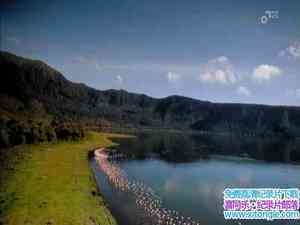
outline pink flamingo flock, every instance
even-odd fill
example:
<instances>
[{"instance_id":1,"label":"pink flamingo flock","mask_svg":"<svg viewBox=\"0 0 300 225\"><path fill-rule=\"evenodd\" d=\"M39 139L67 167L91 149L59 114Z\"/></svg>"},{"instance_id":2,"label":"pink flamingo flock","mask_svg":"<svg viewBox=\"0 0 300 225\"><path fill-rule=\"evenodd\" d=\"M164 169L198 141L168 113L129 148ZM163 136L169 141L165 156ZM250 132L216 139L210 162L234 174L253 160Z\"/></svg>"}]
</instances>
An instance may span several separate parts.
<instances>
[{"instance_id":1,"label":"pink flamingo flock","mask_svg":"<svg viewBox=\"0 0 300 225\"><path fill-rule=\"evenodd\" d=\"M145 212L147 216L153 220L154 224L165 225L200 225L200 223L194 220L190 217L186 217L179 214L176 210L172 210L168 209L162 207L162 202L160 198L156 195L152 189L141 182L135 181L130 181L127 177L126 173L122 169L116 165L111 163L105 149L104 148L95 150L95 157L101 170L102 170L109 180L109 181L113 186L121 191L133 194L135 198L136 205Z\"/></svg>"}]
</instances>

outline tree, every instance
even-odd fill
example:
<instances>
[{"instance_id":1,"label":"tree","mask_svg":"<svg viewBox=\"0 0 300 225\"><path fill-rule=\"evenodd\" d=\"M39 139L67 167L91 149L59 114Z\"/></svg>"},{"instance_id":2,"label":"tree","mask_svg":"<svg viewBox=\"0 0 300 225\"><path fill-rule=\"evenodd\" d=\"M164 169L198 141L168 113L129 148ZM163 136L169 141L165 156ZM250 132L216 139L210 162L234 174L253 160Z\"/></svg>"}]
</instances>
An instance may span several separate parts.
<instances>
[{"instance_id":1,"label":"tree","mask_svg":"<svg viewBox=\"0 0 300 225\"><path fill-rule=\"evenodd\" d=\"M282 117L281 126L283 129L289 129L290 127L289 115L287 110L285 110Z\"/></svg>"}]
</instances>

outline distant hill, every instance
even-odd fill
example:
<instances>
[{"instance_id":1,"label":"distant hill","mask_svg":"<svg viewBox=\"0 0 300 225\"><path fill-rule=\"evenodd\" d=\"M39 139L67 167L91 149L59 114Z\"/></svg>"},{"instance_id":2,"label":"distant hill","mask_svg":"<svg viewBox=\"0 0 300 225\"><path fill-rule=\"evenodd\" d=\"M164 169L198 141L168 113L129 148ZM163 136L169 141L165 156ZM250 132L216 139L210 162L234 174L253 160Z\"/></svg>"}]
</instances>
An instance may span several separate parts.
<instances>
[{"instance_id":1,"label":"distant hill","mask_svg":"<svg viewBox=\"0 0 300 225\"><path fill-rule=\"evenodd\" d=\"M83 123L87 126L103 127L108 126L122 126L138 128L144 127L157 128L186 129L225 132L251 133L260 135L289 134L300 134L300 107L273 106L242 104L224 104L208 102L180 96L171 96L159 99L140 94L136 94L121 90L109 90L103 91L97 90L80 83L75 83L66 79L62 74L41 61L23 58L6 52L0 52L0 59L1 74L0 81L0 119L5 120L13 119L18 120L38 119L50 121L72 121Z\"/></svg>"}]
</instances>

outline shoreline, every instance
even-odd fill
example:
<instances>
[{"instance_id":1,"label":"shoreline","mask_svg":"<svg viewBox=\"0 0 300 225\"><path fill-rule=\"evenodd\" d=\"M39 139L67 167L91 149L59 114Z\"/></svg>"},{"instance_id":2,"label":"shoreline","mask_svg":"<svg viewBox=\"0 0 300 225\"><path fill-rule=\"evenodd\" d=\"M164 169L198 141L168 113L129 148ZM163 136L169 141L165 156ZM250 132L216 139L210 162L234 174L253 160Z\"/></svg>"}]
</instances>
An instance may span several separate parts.
<instances>
[{"instance_id":1,"label":"shoreline","mask_svg":"<svg viewBox=\"0 0 300 225\"><path fill-rule=\"evenodd\" d=\"M95 176L89 164L87 155L90 150L99 148L99 146L106 147L113 144L110 138L126 138L131 136L122 135L90 132L87 137L82 140L78 141L39 144L35 145L25 145L17 146L9 150L16 154L10 160L6 168L4 168L0 175L0 182L2 182L0 189L0 224L14 225L25 224L37 225L44 224L54 225L55 224L90 225L95 224L112 225L116 224L116 221L110 212L100 192L95 180Z\"/></svg>"}]
</instances>

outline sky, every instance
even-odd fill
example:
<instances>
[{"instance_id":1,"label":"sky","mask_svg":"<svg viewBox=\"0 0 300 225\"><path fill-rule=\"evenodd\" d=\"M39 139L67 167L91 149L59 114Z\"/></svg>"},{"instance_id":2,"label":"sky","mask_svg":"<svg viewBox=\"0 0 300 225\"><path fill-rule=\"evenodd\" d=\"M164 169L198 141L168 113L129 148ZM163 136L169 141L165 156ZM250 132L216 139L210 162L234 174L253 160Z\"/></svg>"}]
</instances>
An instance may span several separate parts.
<instances>
[{"instance_id":1,"label":"sky","mask_svg":"<svg viewBox=\"0 0 300 225\"><path fill-rule=\"evenodd\" d=\"M88 0L84 1L64 0L43 1L37 0L2 0L0 4L1 31L0 36L0 49L22 56L42 60L58 70L68 79L74 82L80 82L101 90L112 89L123 89L131 92L142 93L155 97L163 97L171 95L181 95L208 101L221 102L254 103L276 105L300 105L300 0L225 0Z\"/></svg>"}]
</instances>

